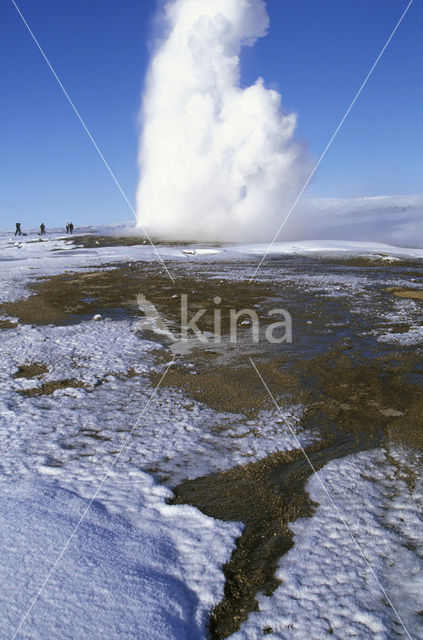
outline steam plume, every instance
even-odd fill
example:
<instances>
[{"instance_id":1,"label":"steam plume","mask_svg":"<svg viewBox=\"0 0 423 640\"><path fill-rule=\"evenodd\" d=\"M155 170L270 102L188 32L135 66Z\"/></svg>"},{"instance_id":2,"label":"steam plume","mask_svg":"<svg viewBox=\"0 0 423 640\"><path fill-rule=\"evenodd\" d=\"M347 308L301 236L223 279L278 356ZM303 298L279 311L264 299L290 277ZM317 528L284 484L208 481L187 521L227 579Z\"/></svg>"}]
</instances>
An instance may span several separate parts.
<instances>
[{"instance_id":1,"label":"steam plume","mask_svg":"<svg viewBox=\"0 0 423 640\"><path fill-rule=\"evenodd\" d=\"M293 140L297 115L283 112L280 95L276 91L266 89L261 78L247 88L240 88L240 52L243 46L250 46L267 32L269 21L264 0L173 0L164 5L164 37L153 56L147 77L142 110L143 127L139 154L140 176L137 197L137 220L155 237L170 239L219 240L268 240L275 233L284 214L306 176L308 161L303 146Z\"/></svg>"}]
</instances>

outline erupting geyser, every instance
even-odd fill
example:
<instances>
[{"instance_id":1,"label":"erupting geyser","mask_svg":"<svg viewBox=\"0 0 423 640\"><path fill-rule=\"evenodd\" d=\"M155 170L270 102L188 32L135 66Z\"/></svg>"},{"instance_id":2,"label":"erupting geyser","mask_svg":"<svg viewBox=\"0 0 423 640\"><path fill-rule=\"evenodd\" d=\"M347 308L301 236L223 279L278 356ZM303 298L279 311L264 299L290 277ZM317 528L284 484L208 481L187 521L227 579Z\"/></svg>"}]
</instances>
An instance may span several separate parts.
<instances>
[{"instance_id":1,"label":"erupting geyser","mask_svg":"<svg viewBox=\"0 0 423 640\"><path fill-rule=\"evenodd\" d=\"M164 5L164 36L153 56L147 77L142 109L143 126L139 153L140 179L137 196L137 220L155 237L170 239L215 240L267 240L271 238L306 177L309 164L303 146L293 140L297 115L284 113L277 91L266 89L261 78L247 88L240 88L240 51L243 46L250 46L267 32L269 21L264 0L173 0Z\"/></svg>"}]
</instances>

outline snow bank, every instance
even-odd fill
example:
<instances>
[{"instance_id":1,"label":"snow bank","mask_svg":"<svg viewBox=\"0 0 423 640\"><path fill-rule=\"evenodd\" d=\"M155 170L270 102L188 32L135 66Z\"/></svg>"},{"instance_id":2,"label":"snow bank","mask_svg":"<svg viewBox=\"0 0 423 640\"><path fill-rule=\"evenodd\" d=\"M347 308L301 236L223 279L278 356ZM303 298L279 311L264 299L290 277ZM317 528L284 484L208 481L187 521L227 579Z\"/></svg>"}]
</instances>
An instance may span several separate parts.
<instances>
[{"instance_id":1,"label":"snow bank","mask_svg":"<svg viewBox=\"0 0 423 640\"><path fill-rule=\"evenodd\" d=\"M375 242L336 240L312 240L281 242L276 242L272 245L262 243L239 245L228 247L227 251L241 252L252 255L262 256L266 254L270 256L283 255L299 255L303 254L328 255L338 255L343 257L358 256L372 256L376 258L386 259L398 257L407 258L415 258L419 259L423 258L423 249L417 248L400 247L389 244Z\"/></svg>"}]
</instances>

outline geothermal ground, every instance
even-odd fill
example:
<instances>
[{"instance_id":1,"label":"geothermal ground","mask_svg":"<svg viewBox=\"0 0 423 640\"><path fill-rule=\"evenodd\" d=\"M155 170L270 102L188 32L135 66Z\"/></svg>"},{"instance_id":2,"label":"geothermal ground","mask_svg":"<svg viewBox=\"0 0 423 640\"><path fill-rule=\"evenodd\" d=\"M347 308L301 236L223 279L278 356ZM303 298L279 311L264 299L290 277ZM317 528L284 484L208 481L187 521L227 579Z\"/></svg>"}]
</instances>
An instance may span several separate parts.
<instances>
[{"instance_id":1,"label":"geothermal ground","mask_svg":"<svg viewBox=\"0 0 423 640\"><path fill-rule=\"evenodd\" d=\"M422 557L423 345L423 251L357 243L302 243L277 245L250 283L265 246L159 246L173 283L150 248L135 238L88 235L67 239L51 236L42 242L30 237L21 242L0 237L3 283L0 312L1 494L1 528L0 563L5 587L1 595L0 626L2 636L27 638L230 639L423 638L423 561ZM229 339L229 312L249 308L258 313L261 335L276 320L267 313L281 307L292 315L292 343L253 342L251 323L239 321L236 344ZM209 338L207 343L176 344L139 310L138 293L152 303L171 332L179 333L181 294L187 295L190 316L207 309L197 325ZM221 311L221 342L213 341L216 305Z\"/></svg>"}]
</instances>

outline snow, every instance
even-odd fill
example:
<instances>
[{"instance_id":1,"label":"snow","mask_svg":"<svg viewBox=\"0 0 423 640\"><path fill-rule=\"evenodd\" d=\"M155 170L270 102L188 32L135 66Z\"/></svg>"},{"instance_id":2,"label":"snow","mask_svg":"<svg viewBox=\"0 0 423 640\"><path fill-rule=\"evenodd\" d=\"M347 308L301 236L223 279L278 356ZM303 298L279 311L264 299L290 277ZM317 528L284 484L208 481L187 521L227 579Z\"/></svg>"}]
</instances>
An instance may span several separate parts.
<instances>
[{"instance_id":1,"label":"snow","mask_svg":"<svg viewBox=\"0 0 423 640\"><path fill-rule=\"evenodd\" d=\"M383 342L404 346L423 345L423 326L419 325L420 326L412 326L409 330L402 333L389 333L391 332L381 333L378 337L378 341Z\"/></svg>"},{"instance_id":2,"label":"snow","mask_svg":"<svg viewBox=\"0 0 423 640\"><path fill-rule=\"evenodd\" d=\"M277 255L313 254L349 256L371 256L382 259L402 257L405 258L423 258L423 249L417 248L398 247L388 244L375 242L336 240L323 240L311 240L284 242L276 242L271 245L264 243L237 245L233 247L229 247L228 251L242 252L259 256L268 255L274 256Z\"/></svg>"},{"instance_id":3,"label":"snow","mask_svg":"<svg viewBox=\"0 0 423 640\"><path fill-rule=\"evenodd\" d=\"M210 520L191 507L167 507L164 500L171 493L162 488L152 486L149 476L140 474L133 486L133 491L137 496L137 513L132 520L109 512L98 502L93 503L20 630L17 637L37 640L41 638L95 639L196 640L205 638L205 619L210 608L222 597L224 580L220 567L230 556L235 536L239 535L240 526ZM2 482L0 497L0 566L3 588L0 597L0 634L4 637L11 637L39 591L62 549L79 523L88 503L77 494L36 478L18 482Z\"/></svg>"},{"instance_id":4,"label":"snow","mask_svg":"<svg viewBox=\"0 0 423 640\"><path fill-rule=\"evenodd\" d=\"M87 484L90 477L95 478L111 463L113 452L120 448L153 391L148 374L155 369L151 352L160 347L154 342L140 339L133 330L136 323L106 320L101 322L89 321L67 327L44 327L22 326L8 331L8 341L1 345L0 372L0 423L3 427L0 433L0 442L4 442L5 451L0 462L0 470L6 475L21 473L28 467L49 474L54 460L56 475L64 475L63 481ZM159 468L173 485L188 477L195 477L262 458L278 450L296 448L296 441L280 417L271 411L263 410L257 418L248 420L236 414L215 411L186 397L182 392L167 388L158 390L155 400L146 408L141 425L132 434L130 451L123 458L128 469ZM37 388L46 382L74 378L86 387L59 389L50 395L29 398L21 396L20 391ZM48 365L48 372L36 379L16 378L10 381L10 374L29 361ZM296 426L302 410L301 406L289 406L284 409L286 418ZM304 445L312 441L313 435L296 429L297 435ZM133 377L127 377L130 371L138 373ZM76 456L76 452L83 452L84 456Z\"/></svg>"},{"instance_id":5,"label":"snow","mask_svg":"<svg viewBox=\"0 0 423 640\"><path fill-rule=\"evenodd\" d=\"M398 323L404 327L408 325L409 328L400 332L394 332L377 329L373 330L371 334L376 336L379 342L384 343L392 344L405 347L423 345L423 326L421 323L421 302L417 302L411 299L401 298L396 298L392 295L391 310L380 314L380 321L386 325ZM403 283L409 288L411 288L407 283Z\"/></svg>"},{"instance_id":6,"label":"snow","mask_svg":"<svg viewBox=\"0 0 423 640\"><path fill-rule=\"evenodd\" d=\"M51 236L44 239L29 237L18 240L0 234L0 262L6 275L24 269L28 272L39 269L45 274L59 273L66 269L95 267L101 264L140 260L158 261L157 253L149 243L131 246L85 248L77 244L78 236L74 236L75 244L65 236ZM163 260L199 261L234 260L242 259L246 256L325 255L346 257L355 256L365 256L393 262L398 258L407 259L423 259L423 249L396 246L377 242L322 240L310 240L308 241L264 243L214 246L197 245L177 246L158 246L157 250Z\"/></svg>"}]
</instances>

